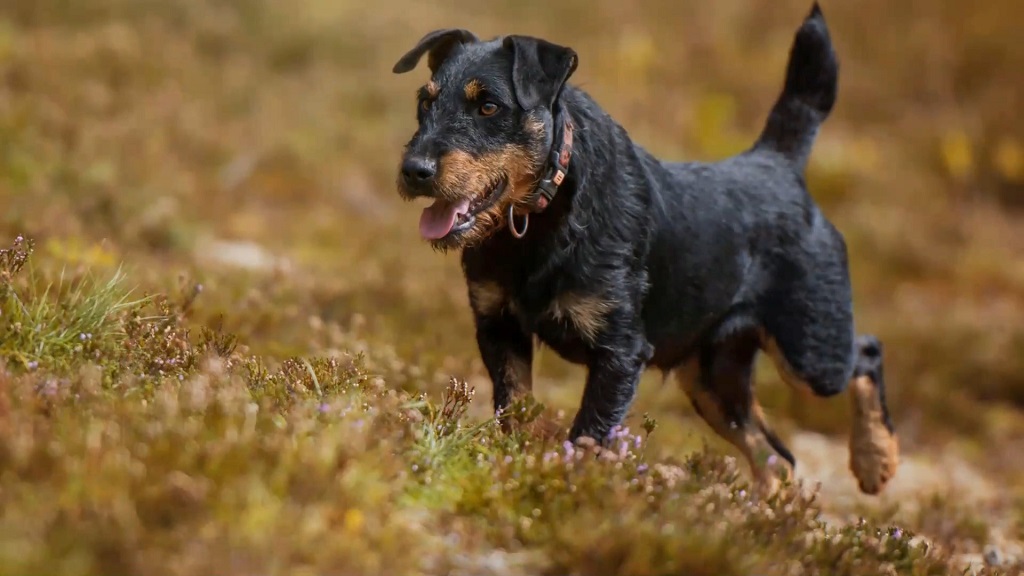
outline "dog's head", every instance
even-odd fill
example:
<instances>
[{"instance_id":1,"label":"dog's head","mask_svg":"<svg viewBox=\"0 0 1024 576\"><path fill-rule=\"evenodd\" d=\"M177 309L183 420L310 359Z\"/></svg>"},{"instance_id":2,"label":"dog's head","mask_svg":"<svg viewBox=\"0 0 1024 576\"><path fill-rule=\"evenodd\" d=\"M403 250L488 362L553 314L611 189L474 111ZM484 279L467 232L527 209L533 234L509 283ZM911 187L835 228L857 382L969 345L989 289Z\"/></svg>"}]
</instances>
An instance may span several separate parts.
<instances>
[{"instance_id":1,"label":"dog's head","mask_svg":"<svg viewBox=\"0 0 1024 576\"><path fill-rule=\"evenodd\" d=\"M422 212L420 234L437 249L445 250L472 245L498 232L505 223L510 206L523 206L541 178L552 143L552 108L567 80L577 67L577 54L571 49L529 36L508 36L484 42L467 30L447 29L429 32L394 65L393 73L411 72L426 53L431 79L416 92L416 110L418 125L401 158L397 182L399 192L407 201L424 196L434 202Z\"/></svg>"}]
</instances>

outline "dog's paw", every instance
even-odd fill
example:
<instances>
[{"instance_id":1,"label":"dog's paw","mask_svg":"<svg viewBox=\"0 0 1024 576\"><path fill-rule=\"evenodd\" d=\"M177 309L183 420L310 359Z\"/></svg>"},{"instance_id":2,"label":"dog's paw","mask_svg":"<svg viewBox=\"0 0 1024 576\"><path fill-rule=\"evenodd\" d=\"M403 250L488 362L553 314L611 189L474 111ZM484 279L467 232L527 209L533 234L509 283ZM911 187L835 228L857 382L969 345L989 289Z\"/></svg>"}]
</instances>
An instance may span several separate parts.
<instances>
[{"instance_id":1,"label":"dog's paw","mask_svg":"<svg viewBox=\"0 0 1024 576\"><path fill-rule=\"evenodd\" d=\"M877 495L894 476L898 467L898 443L895 437L890 435L889 438L872 440L870 446L865 443L851 451L850 467L858 481L858 487L864 494Z\"/></svg>"},{"instance_id":2,"label":"dog's paw","mask_svg":"<svg viewBox=\"0 0 1024 576\"><path fill-rule=\"evenodd\" d=\"M565 441L567 434L567 428L561 420L546 410L541 409L524 421L515 417L505 417L500 419L500 428L504 434L520 433L532 438L544 441L559 442ZM509 411L514 415L516 411Z\"/></svg>"},{"instance_id":3,"label":"dog's paw","mask_svg":"<svg viewBox=\"0 0 1024 576\"><path fill-rule=\"evenodd\" d=\"M853 426L850 438L850 468L858 482L859 489L865 494L878 495L895 475L899 462L899 449L897 436L885 425L878 391L873 381L867 377L860 377L852 382L850 391L853 404Z\"/></svg>"},{"instance_id":4,"label":"dog's paw","mask_svg":"<svg viewBox=\"0 0 1024 576\"><path fill-rule=\"evenodd\" d=\"M789 462L772 452L766 456L757 457L751 462L754 481L754 493L757 497L767 499L781 491L795 480L794 469Z\"/></svg>"}]
</instances>

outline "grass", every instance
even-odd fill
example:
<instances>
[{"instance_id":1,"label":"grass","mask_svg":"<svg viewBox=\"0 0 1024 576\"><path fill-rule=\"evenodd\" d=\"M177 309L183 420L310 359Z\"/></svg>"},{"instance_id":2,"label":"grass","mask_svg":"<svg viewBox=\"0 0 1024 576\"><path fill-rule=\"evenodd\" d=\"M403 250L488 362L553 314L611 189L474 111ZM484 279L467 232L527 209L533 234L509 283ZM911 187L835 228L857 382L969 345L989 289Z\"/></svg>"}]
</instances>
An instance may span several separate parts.
<instances>
[{"instance_id":1,"label":"grass","mask_svg":"<svg viewBox=\"0 0 1024 576\"><path fill-rule=\"evenodd\" d=\"M18 236L11 248L0 250L0 265L4 278L0 278L0 299L5 300L5 320L0 337L0 356L21 367L33 370L40 368L56 372L67 370L76 362L88 361L90 355L97 356L101 353L100 347L108 344L116 346L117 314L136 306L138 302L129 300L129 294L122 286L125 276L121 270L116 270L106 282L98 282L89 275L76 279L66 278L62 271L56 284L49 284L27 302L23 301L11 284L11 279L28 260L33 248L32 243ZM29 278L30 285L35 284L35 278Z\"/></svg>"},{"instance_id":2,"label":"grass","mask_svg":"<svg viewBox=\"0 0 1024 576\"><path fill-rule=\"evenodd\" d=\"M454 570L486 570L489 555L504 550L497 573L587 574L602 567L629 574L787 574L798 563L809 573L856 574L888 566L915 574L945 574L950 559L913 541L913 534L865 524L836 530L820 520L813 495L791 486L773 500L756 502L732 458L701 451L674 463L649 460L644 444L657 425L648 421L646 436L620 430L615 451L577 448L524 431L545 409L532 402L516 404L507 414L515 433L503 433L496 419L473 421L466 416L476 391L465 382L452 378L438 405L424 395L409 395L385 386L390 375L373 373L374 359L348 355L289 358L268 367L263 358L241 353L232 337L209 330L193 338L181 320L190 302L172 306L165 298L123 302L113 282L86 284L52 305L83 313L63 316L74 326L100 327L83 347L63 349L66 330L43 330L39 336L42 364L9 365L0 372L0 488L5 513L0 521L0 574L244 574L258 569L275 573L450 573ZM5 317L50 295L5 267L11 292L1 309ZM60 378L49 367L58 361L80 365ZM89 314L95 301L107 302L106 314ZM751 554L735 555L737 544Z\"/></svg>"},{"instance_id":3,"label":"grass","mask_svg":"<svg viewBox=\"0 0 1024 576\"><path fill-rule=\"evenodd\" d=\"M1024 470L1016 456L1023 445L1024 241L1024 84L1019 5L1011 0L822 3L843 64L838 106L819 136L807 175L812 192L848 240L860 328L886 341L889 393L905 459L888 497L859 497L845 468L846 403L808 400L792 395L764 364L759 371L758 395L782 435L797 446L798 469L823 486L792 486L771 502L752 503L745 471L695 417L680 392L648 375L628 421L621 454L569 453L551 429L568 425L582 388L582 371L541 350L535 374L537 401L509 412L513 433L498 433L455 259L432 254L415 236L416 207L400 203L392 185L398 152L413 128L412 94L424 75L391 76L393 61L428 29L458 24L485 36L515 30L571 44L582 57L576 80L638 139L660 156L711 159L740 150L756 137L781 81L788 44L808 2L653 2L634 8L610 1L417 4L401 0L368 9L356 2L256 0L10 0L0 3L0 458L0 575L5 574L732 574L949 574L993 545L1009 557L1024 537Z\"/></svg>"}]
</instances>

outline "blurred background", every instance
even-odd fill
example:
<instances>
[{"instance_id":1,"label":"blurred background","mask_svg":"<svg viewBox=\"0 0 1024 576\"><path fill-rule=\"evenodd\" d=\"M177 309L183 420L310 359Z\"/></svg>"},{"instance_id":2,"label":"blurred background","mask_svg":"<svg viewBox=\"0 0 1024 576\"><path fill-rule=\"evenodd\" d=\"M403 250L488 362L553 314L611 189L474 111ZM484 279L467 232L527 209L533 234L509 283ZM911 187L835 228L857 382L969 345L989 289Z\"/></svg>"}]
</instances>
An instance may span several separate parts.
<instances>
[{"instance_id":1,"label":"blurred background","mask_svg":"<svg viewBox=\"0 0 1024 576\"><path fill-rule=\"evenodd\" d=\"M482 391L473 409L486 416L491 391L478 358L457 256L435 254L417 238L418 205L401 204L393 184L400 150L415 128L414 91L429 75L425 66L400 77L389 72L393 63L429 29L464 26L484 38L513 32L537 35L574 48L581 58L574 82L589 91L641 144L665 159L716 159L743 150L754 141L780 88L792 35L811 6L809 0L655 0L633 4L616 0L380 2L319 0L2 0L0 9L0 236L35 238L38 266L112 269L122 263L140 291L169 291L193 281L204 285L190 319L197 324L221 323L252 351L280 358L343 349L372 350L389 361L390 385L435 393L451 374L467 378ZM907 465L897 475L896 495L972 471L963 486L1024 486L1024 417L1024 41L1024 7L1014 0L863 0L855 2L821 2L841 63L839 103L819 135L808 170L809 190L848 240L860 332L877 333L886 345L889 395ZM848 493L855 486L846 469L847 400L811 401L793 396L762 361L758 394L811 476L834 473ZM630 421L649 411L669 431L651 439L667 455L697 444L705 431L680 393L653 374L646 379ZM535 389L540 400L571 417L582 388L582 373L542 351ZM1017 498L1017 492L998 489L1000 498Z\"/></svg>"}]
</instances>

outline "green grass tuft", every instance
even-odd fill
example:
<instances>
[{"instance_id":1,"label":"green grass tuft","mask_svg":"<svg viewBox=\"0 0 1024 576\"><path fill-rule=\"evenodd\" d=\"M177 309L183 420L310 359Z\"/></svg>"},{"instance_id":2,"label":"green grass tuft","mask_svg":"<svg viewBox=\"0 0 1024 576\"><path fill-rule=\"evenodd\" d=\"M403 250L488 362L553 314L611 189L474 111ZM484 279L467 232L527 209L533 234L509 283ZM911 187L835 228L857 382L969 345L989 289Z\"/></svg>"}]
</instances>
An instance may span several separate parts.
<instances>
[{"instance_id":1,"label":"green grass tuft","mask_svg":"<svg viewBox=\"0 0 1024 576\"><path fill-rule=\"evenodd\" d=\"M89 272L76 279L67 279L63 269L57 282L42 284L29 262L34 245L18 236L11 248L0 250L0 356L27 371L42 368L59 372L70 368L73 363L98 358L104 351L117 346L126 335L118 321L121 314L143 303L144 299L130 300L131 291L124 287L125 275L119 267L106 281L99 281Z\"/></svg>"}]
</instances>

